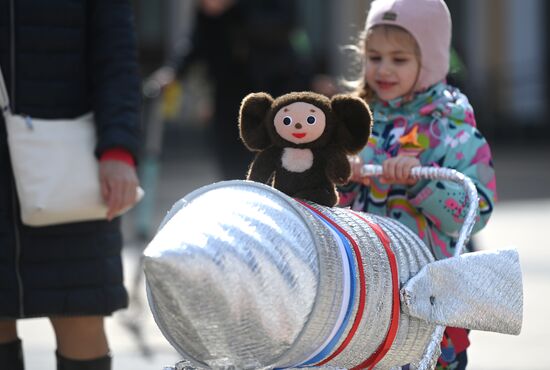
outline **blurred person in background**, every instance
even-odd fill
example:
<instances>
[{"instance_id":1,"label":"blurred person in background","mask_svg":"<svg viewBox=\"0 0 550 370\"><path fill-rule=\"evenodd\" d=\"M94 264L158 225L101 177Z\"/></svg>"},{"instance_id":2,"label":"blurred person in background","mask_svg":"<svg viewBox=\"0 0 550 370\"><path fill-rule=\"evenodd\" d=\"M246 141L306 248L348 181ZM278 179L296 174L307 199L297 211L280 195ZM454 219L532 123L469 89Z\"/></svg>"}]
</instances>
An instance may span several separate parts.
<instances>
[{"instance_id":1,"label":"blurred person in background","mask_svg":"<svg viewBox=\"0 0 550 370\"><path fill-rule=\"evenodd\" d=\"M184 74L195 61L205 63L213 84L214 102L213 122L210 128L213 148L224 179L244 179L248 166L252 159L252 153L248 151L240 140L237 125L238 112L242 98L251 92L264 91L276 96L292 91L306 90L310 88L312 79L312 65L308 54L303 52L307 47L301 47L300 43L308 42L306 37L300 37L296 24L297 11L295 2L290 0L198 0L195 22L189 37L184 37L175 47L165 66L153 73L147 84L162 88Z\"/></svg>"},{"instance_id":2,"label":"blurred person in background","mask_svg":"<svg viewBox=\"0 0 550 370\"><path fill-rule=\"evenodd\" d=\"M122 238L119 218L114 215L135 203L137 182L135 160L139 145L139 116L140 94L133 10L128 0L64 0L53 2L39 0L19 1L0 0L0 63L11 105L11 112L47 119L74 118L93 111L98 140L96 148L103 199L108 206L107 220L74 223L40 227L25 226L20 222L19 207L8 151L4 118L0 114L0 369L5 370L23 370L23 345L17 334L16 320L25 318L48 317L55 331L57 349L56 354L57 370L111 370L111 358L104 326L104 317L128 306L128 297L123 282L121 254Z\"/></svg>"}]
</instances>

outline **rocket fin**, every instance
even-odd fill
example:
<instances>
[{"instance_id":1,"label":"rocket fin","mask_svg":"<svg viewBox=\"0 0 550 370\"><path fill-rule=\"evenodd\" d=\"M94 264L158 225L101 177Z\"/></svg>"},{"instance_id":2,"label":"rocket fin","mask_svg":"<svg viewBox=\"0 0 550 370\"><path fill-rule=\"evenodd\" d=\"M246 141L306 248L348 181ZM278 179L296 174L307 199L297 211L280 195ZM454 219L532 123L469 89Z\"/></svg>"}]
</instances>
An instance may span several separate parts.
<instances>
[{"instance_id":1,"label":"rocket fin","mask_svg":"<svg viewBox=\"0 0 550 370\"><path fill-rule=\"evenodd\" d=\"M464 254L460 256L437 261L424 266L422 270L408 281L401 290L402 309L412 316L435 324L516 335L520 334L522 323L523 299L521 270L517 251L513 249L504 250L477 252Z\"/></svg>"}]
</instances>

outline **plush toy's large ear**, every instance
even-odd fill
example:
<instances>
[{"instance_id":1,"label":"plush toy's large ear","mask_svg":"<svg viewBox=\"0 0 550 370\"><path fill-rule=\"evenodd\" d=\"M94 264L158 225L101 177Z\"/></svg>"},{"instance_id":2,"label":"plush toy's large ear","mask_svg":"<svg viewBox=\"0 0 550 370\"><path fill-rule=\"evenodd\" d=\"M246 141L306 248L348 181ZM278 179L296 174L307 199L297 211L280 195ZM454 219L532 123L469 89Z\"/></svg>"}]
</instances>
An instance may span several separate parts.
<instances>
[{"instance_id":1,"label":"plush toy's large ear","mask_svg":"<svg viewBox=\"0 0 550 370\"><path fill-rule=\"evenodd\" d=\"M340 123L337 127L337 136L339 144L343 147L347 154L354 154L361 150L366 144L370 135L371 129L372 117L371 112L367 104L360 98L349 95L341 94L334 96L331 100L331 106L333 111Z\"/></svg>"},{"instance_id":2,"label":"plush toy's large ear","mask_svg":"<svg viewBox=\"0 0 550 370\"><path fill-rule=\"evenodd\" d=\"M248 149L254 151L262 150L266 148L271 144L271 140L264 122L266 115L271 108L274 99L267 93L260 92L247 95L242 101L239 114L239 125L240 137Z\"/></svg>"}]
</instances>

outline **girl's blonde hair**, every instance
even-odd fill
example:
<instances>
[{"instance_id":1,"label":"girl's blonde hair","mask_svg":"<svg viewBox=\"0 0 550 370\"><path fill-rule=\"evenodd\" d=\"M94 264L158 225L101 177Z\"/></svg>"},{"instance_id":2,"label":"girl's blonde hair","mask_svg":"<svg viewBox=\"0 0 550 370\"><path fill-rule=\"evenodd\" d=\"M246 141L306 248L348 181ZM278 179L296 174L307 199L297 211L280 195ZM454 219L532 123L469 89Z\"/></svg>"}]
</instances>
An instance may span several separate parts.
<instances>
[{"instance_id":1,"label":"girl's blonde hair","mask_svg":"<svg viewBox=\"0 0 550 370\"><path fill-rule=\"evenodd\" d=\"M360 37L359 50L363 59L363 68L361 78L357 81L355 81L355 94L364 99L368 103L372 102L376 96L375 92L368 85L365 80L364 69L366 55L366 51L369 39L374 32L382 32L385 34L386 38L394 40L398 43L404 45L413 45L414 50L414 54L420 65L421 63L421 55L419 45L411 34L404 29L398 26L382 24L373 27L362 33Z\"/></svg>"}]
</instances>

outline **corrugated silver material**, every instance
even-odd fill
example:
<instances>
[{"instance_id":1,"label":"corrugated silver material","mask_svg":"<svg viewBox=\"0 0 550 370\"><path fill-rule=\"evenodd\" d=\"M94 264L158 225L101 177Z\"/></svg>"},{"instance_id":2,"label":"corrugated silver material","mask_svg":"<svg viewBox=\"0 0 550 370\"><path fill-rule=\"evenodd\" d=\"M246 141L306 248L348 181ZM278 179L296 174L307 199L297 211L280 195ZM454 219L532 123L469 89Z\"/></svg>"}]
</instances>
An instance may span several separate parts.
<instances>
[{"instance_id":1,"label":"corrugated silver material","mask_svg":"<svg viewBox=\"0 0 550 370\"><path fill-rule=\"evenodd\" d=\"M388 257L378 237L368 225L354 214L358 214L365 219L380 226L389 237L391 242L390 246L397 260L399 283L399 287L407 281L425 265L433 261L433 257L420 239L406 227L396 221L386 218L339 208L331 208L315 206L340 224L359 244L366 275L367 302L364 311L366 316L361 322L359 329L351 342L343 352L327 365L350 368L357 366L360 361L365 360L374 353L386 336L390 322L390 315L392 295L392 279L390 274ZM428 325L420 320L404 315L399 316L399 330L391 348L376 368L386 369L396 365L403 365L420 359L434 329L434 325Z\"/></svg>"},{"instance_id":2,"label":"corrugated silver material","mask_svg":"<svg viewBox=\"0 0 550 370\"><path fill-rule=\"evenodd\" d=\"M232 365L238 368L289 367L300 365L322 349L335 326L343 304L342 272L344 261L326 224L304 205L267 186L245 181L231 181L211 185L193 192L175 205L145 252L145 269L150 305L159 328L178 352L198 367L225 368ZM374 353L385 337L390 323L392 300L392 282L387 255L378 237L368 225L349 210L311 205L318 211L338 223L359 245L365 276L367 297L362 320L349 345L325 366L345 368L354 367ZM419 239L410 231L392 220L361 214L365 218L380 225L390 236L392 249L398 262L400 284L404 283L424 265L433 261L433 257ZM433 330L433 326L402 314L397 339L382 363L404 364L420 358ZM350 320L335 348L339 346L349 332L354 320ZM357 315L358 303L356 299L351 310L352 319ZM355 274L356 298L360 282Z\"/></svg>"},{"instance_id":3,"label":"corrugated silver material","mask_svg":"<svg viewBox=\"0 0 550 370\"><path fill-rule=\"evenodd\" d=\"M468 310L469 300L478 298L480 293L469 288L468 280L449 281L441 277L445 268L426 268L436 264L429 250L417 236L397 221L340 208L332 208L295 200L266 185L245 181L227 181L199 188L175 204L144 253L144 263L149 303L157 324L170 343L186 359L174 368L251 369L291 368L322 363L323 368L354 368L376 354L387 335L392 322L393 292L404 286L411 289L401 289L401 297L409 306L401 306L395 337L386 353L376 364L375 369L393 369L410 362L412 369L433 369L439 355L439 342L448 319L468 327L475 325L491 330L517 330L521 317L505 329L500 321L515 305L499 306L496 287L490 299L495 302L485 308L499 318L482 323ZM466 220L458 238L456 260L469 236L476 215L477 195L471 181L455 171L433 171L422 168L413 170L416 176L463 182L471 202ZM456 290L457 284L463 286L448 312L437 317L426 305L433 293L442 298L442 292ZM390 255L370 223L378 226L389 238ZM451 263L449 268L458 274L463 270L475 271L466 262ZM366 297L363 310L359 310L360 287L363 281L365 286ZM512 280L520 274L518 261L509 257L506 263L515 267ZM511 278L505 274L492 274L506 286ZM391 261L396 261L397 281L392 280ZM510 286L509 294L521 290L521 283ZM484 279L483 268L479 268L477 279ZM364 269L364 281L359 280L359 269ZM379 174L381 167L366 169ZM352 249L347 242L357 243ZM416 275L423 276L413 283ZM352 327L357 327L352 337Z\"/></svg>"},{"instance_id":4,"label":"corrugated silver material","mask_svg":"<svg viewBox=\"0 0 550 370\"><path fill-rule=\"evenodd\" d=\"M426 179L455 182L462 186L466 194L466 198L468 202L467 212L456 242L454 256L456 257L462 254L464 247L469 239L475 223L479 199L476 187L472 180L463 174L453 169L447 168L425 167L416 167L411 170L411 176L420 179ZM438 326L434 331L430 342L426 348L422 361L418 365L419 370L433 369L435 365L440 352L440 344L444 330L444 326ZM383 168L379 165L364 165L360 172L364 176L378 176L383 174Z\"/></svg>"},{"instance_id":5,"label":"corrugated silver material","mask_svg":"<svg viewBox=\"0 0 550 370\"><path fill-rule=\"evenodd\" d=\"M388 218L376 216L371 216L377 224L379 224L388 235L392 243L392 251L396 252L399 263L399 280L400 286L403 286L410 278L418 273L426 263L433 261L433 257L427 248L419 238L406 227L402 224L394 220ZM409 363L413 364L419 361L422 357L428 343L433 335L435 329L435 325L429 324L422 320L405 314L400 315L399 330L392 346L390 350L375 369L389 369L396 364Z\"/></svg>"}]
</instances>

